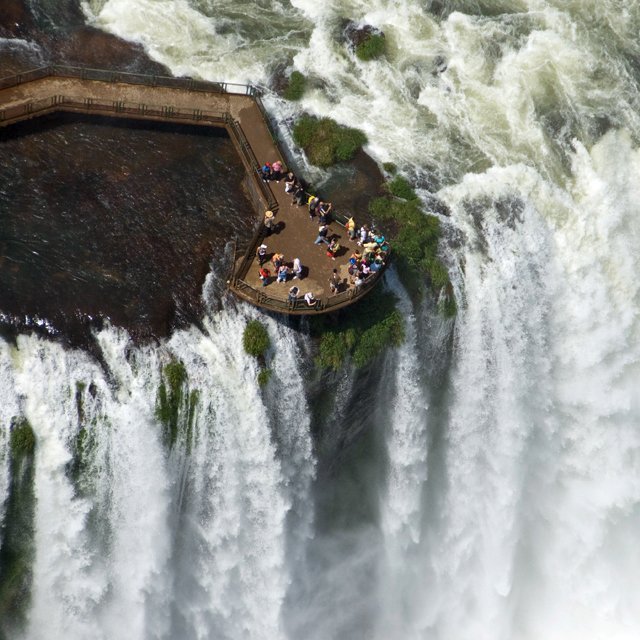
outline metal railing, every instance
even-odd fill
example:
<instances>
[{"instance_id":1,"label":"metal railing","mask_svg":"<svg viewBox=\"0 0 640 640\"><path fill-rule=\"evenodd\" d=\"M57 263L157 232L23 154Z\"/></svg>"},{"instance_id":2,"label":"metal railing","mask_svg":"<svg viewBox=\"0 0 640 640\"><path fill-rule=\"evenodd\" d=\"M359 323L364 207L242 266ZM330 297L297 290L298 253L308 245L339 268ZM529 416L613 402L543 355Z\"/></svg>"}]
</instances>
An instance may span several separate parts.
<instances>
[{"instance_id":1,"label":"metal railing","mask_svg":"<svg viewBox=\"0 0 640 640\"><path fill-rule=\"evenodd\" d=\"M246 160L247 168L255 178L259 188L263 194L267 207L276 213L279 206L276 199L267 183L263 182L259 175L260 167L261 166L256 157L251 146L248 141L240 123L231 116L228 112L225 117L225 123L237 142L238 147Z\"/></svg>"},{"instance_id":2,"label":"metal railing","mask_svg":"<svg viewBox=\"0 0 640 640\"><path fill-rule=\"evenodd\" d=\"M218 126L226 126L228 112L220 111L204 111L200 109L186 109L165 105L153 105L123 101L100 101L93 98L86 98L82 100L72 97L61 95L55 95L38 100L34 100L11 107L0 110L0 122L8 123L54 111L69 111L87 113L106 113L118 115L152 119L171 120L183 122L193 122L203 124L209 123Z\"/></svg>"},{"instance_id":3,"label":"metal railing","mask_svg":"<svg viewBox=\"0 0 640 640\"><path fill-rule=\"evenodd\" d=\"M208 111L179 108L169 105L151 105L144 103L130 103L122 100L107 102L85 97L83 101L63 95L55 95L0 110L0 123L8 123L56 111L68 111L92 114L111 114L121 117L131 117L224 126L235 143L247 169L249 179L253 181L269 209L277 212L278 204L269 186L261 179L259 163L239 122L227 111ZM36 69L0 80L0 90L51 76L73 78L112 83L125 83L156 87L165 87L193 91L246 95L252 97L279 153L287 165L291 167L291 159L285 155L260 97L260 92L255 86L232 83L199 81L191 78L182 78L53 65ZM239 293L262 307L286 313L307 312L326 312L350 304L370 290L377 282L384 269L369 276L363 284L331 296L318 299L316 305L310 307L303 299L291 301L271 297L263 290L253 287L244 280L255 257L255 252L265 235L265 230L261 217L252 239L240 262L234 270L231 279L231 286ZM347 215L332 212L332 219L344 227L348 219Z\"/></svg>"},{"instance_id":4,"label":"metal railing","mask_svg":"<svg viewBox=\"0 0 640 640\"><path fill-rule=\"evenodd\" d=\"M294 301L285 300L270 296L263 287L258 288L254 287L238 276L231 282L236 291L259 306L276 311L289 313L302 312L309 313L314 311L324 313L336 310L341 307L347 306L364 295L374 287L386 269L386 265L380 271L370 274L363 284L356 287L350 287L346 290L331 296L319 298L314 306L309 306L303 298L298 298Z\"/></svg>"},{"instance_id":5,"label":"metal railing","mask_svg":"<svg viewBox=\"0 0 640 640\"><path fill-rule=\"evenodd\" d=\"M158 87L164 87L195 91L247 95L253 97L258 96L260 92L255 86L237 83L205 81L187 77L176 78L171 76L155 75L80 67L56 65L50 65L0 79L0 90L48 77L55 77L78 78L84 80L94 80L111 83L122 83Z\"/></svg>"}]
</instances>

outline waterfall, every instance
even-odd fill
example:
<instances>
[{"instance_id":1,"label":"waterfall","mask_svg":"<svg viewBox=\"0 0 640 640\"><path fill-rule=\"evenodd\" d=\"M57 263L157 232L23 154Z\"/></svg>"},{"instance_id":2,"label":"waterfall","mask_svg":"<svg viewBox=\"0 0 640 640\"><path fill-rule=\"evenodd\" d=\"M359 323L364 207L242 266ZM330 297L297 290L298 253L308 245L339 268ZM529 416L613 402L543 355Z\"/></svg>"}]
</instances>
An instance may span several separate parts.
<instances>
[{"instance_id":1,"label":"waterfall","mask_svg":"<svg viewBox=\"0 0 640 640\"><path fill-rule=\"evenodd\" d=\"M10 427L13 418L25 418L35 433L32 577L24 637L113 638L405 638L413 640L499 640L634 639L640 627L640 554L635 543L640 524L639 348L638 291L640 139L638 49L639 7L634 3L544 0L370 1L87 0L81 4L91 25L137 43L175 74L260 85L277 130L290 141L290 124L302 112L331 117L368 134L366 150L378 163L394 162L444 228L443 250L456 294L459 315L435 330L431 304L408 296L393 272L386 276L388 289L371 295L394 295L405 320L406 341L367 368L320 375L312 361L315 346L301 327L226 302L206 314L200 326L186 329L157 345L134 346L124 332L110 327L95 334L101 360L30 335L0 345L0 519L12 493ZM273 343L266 360L272 377L262 389L257 382L258 365L242 351L242 329L247 319L260 317ZM344 40L345 20L383 30L388 53L372 63L358 60ZM309 80L301 102L287 102L268 86L283 71L300 70ZM180 409L168 428L159 413L160 391L174 362L183 366L174 395ZM306 166L320 191L330 172ZM434 378L433 357L446 361Z\"/></svg>"},{"instance_id":2,"label":"waterfall","mask_svg":"<svg viewBox=\"0 0 640 640\"><path fill-rule=\"evenodd\" d=\"M269 324L275 351L274 374L264 390L258 387L256 367L243 352L242 332L247 315L231 310L208 319L205 334L195 329L177 332L163 348L133 347L125 333L109 327L95 336L105 362L103 369L85 355L35 337L21 337L12 354L5 344L2 361L16 385L2 409L8 415L24 413L36 433L36 533L32 599L27 637L109 638L186 637L283 637L281 615L290 573L311 531L312 514L305 500L314 475L306 398L296 354L298 347L291 331L273 322ZM177 360L185 366L187 412L179 418L192 429L189 442L183 432L168 451L157 416L157 398L164 366ZM7 445L2 440L3 482L7 480ZM287 518L293 533L287 533Z\"/></svg>"}]
</instances>

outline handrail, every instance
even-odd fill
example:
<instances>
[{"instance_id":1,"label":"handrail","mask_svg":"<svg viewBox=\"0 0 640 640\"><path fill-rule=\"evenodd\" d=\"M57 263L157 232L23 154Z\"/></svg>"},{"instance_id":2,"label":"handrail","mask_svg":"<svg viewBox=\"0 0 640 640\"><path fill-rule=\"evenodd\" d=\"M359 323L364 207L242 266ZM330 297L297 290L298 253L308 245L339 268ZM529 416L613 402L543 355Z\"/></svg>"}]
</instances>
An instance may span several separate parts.
<instances>
[{"instance_id":1,"label":"handrail","mask_svg":"<svg viewBox=\"0 0 640 640\"><path fill-rule=\"evenodd\" d=\"M201 109L187 109L166 105L151 105L144 103L132 103L120 100L102 102L94 98L79 99L63 95L55 95L37 100L33 100L0 110L0 123L6 124L52 111L70 111L88 113L107 113L125 117L130 116L154 119L211 124L225 127L242 157L250 178L258 188L260 197L253 203L258 207L260 198L275 213L278 209L278 203L269 185L261 179L259 163L240 123L227 111L205 111ZM0 79L0 90L50 76L78 78L103 82L137 84L177 88L190 91L242 94L252 97L279 153L290 167L291 161L286 158L260 96L260 90L253 86L230 83L218 83L185 78L180 78L66 66L52 65L5 78ZM234 251L234 267L230 280L231 286L260 306L278 311L295 312L325 312L350 304L374 286L386 267L366 278L362 285L327 297L318 298L316 306L311 307L303 300L289 301L271 297L263 290L255 289L244 280L255 257L256 248L264 238L266 232L261 215L253 237L236 268ZM332 220L346 227L348 216L332 211Z\"/></svg>"},{"instance_id":2,"label":"handrail","mask_svg":"<svg viewBox=\"0 0 640 640\"><path fill-rule=\"evenodd\" d=\"M260 92L255 86L244 84L201 80L188 77L177 78L172 76L156 75L98 69L93 68L58 65L50 65L0 79L0 89L4 89L50 76L60 77L79 78L86 80L97 80L102 82L136 84L150 86L159 86L197 91L221 93L242 94L254 97Z\"/></svg>"},{"instance_id":3,"label":"handrail","mask_svg":"<svg viewBox=\"0 0 640 640\"><path fill-rule=\"evenodd\" d=\"M209 122L219 125L225 125L227 112L219 111L190 110L167 106L151 105L144 103L134 103L123 101L102 102L92 98L87 98L83 100L63 95L54 95L49 98L34 100L11 107L0 110L0 121L19 120L25 117L56 110L79 111L85 113L106 112L126 116L137 116L145 118L161 118L165 120L191 121L200 123Z\"/></svg>"},{"instance_id":4,"label":"handrail","mask_svg":"<svg viewBox=\"0 0 640 640\"><path fill-rule=\"evenodd\" d=\"M233 282L234 288L240 293L251 299L257 304L265 308L280 311L292 312L304 310L308 312L314 311L321 312L329 312L342 306L346 306L360 298L376 284L386 269L386 264L381 270L372 274L360 285L346 290L334 295L317 299L317 304L313 306L307 305L303 298L292 302L272 297L263 288L257 289L248 283L241 277L237 276Z\"/></svg>"},{"instance_id":5,"label":"handrail","mask_svg":"<svg viewBox=\"0 0 640 640\"><path fill-rule=\"evenodd\" d=\"M249 143L239 122L232 117L230 113L226 113L225 122L234 134L239 146L246 158L253 175L257 176L260 170L260 165ZM279 206L275 197L270 187L261 180L256 177L259 186L268 205L268 208L276 212Z\"/></svg>"}]
</instances>

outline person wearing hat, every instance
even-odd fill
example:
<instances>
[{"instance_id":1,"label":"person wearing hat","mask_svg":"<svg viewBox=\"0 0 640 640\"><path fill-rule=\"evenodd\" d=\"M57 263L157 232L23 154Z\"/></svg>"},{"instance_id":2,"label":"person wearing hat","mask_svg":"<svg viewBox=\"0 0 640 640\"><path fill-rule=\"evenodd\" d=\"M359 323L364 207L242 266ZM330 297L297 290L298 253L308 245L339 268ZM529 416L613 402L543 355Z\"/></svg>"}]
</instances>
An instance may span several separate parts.
<instances>
[{"instance_id":1,"label":"person wearing hat","mask_svg":"<svg viewBox=\"0 0 640 640\"><path fill-rule=\"evenodd\" d=\"M317 238L314 242L314 244L318 245L322 243L329 244L327 237L329 229L328 225L324 224L319 227Z\"/></svg>"},{"instance_id":2,"label":"person wearing hat","mask_svg":"<svg viewBox=\"0 0 640 640\"><path fill-rule=\"evenodd\" d=\"M274 227L274 213L270 210L266 210L264 218L264 225L267 231L267 235L271 235L273 231Z\"/></svg>"},{"instance_id":3,"label":"person wearing hat","mask_svg":"<svg viewBox=\"0 0 640 640\"><path fill-rule=\"evenodd\" d=\"M267 245L263 244L261 244L258 248L256 253L259 263L261 267L267 259Z\"/></svg>"},{"instance_id":4,"label":"person wearing hat","mask_svg":"<svg viewBox=\"0 0 640 640\"><path fill-rule=\"evenodd\" d=\"M272 178L272 168L270 163L269 162L265 162L265 164L261 167L260 171L263 181L266 182Z\"/></svg>"}]
</instances>

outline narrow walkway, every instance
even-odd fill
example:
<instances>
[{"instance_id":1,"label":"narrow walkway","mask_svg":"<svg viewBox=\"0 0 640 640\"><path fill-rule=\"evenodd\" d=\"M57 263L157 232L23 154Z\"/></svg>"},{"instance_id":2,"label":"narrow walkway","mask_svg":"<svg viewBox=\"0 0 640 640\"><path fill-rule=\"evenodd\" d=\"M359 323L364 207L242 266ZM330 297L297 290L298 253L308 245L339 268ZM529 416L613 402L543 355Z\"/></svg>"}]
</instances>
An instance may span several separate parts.
<instances>
[{"instance_id":1,"label":"narrow walkway","mask_svg":"<svg viewBox=\"0 0 640 640\"><path fill-rule=\"evenodd\" d=\"M247 170L247 191L259 218L257 234L243 256L237 258L230 286L239 296L259 306L286 313L301 314L324 312L346 306L372 288L381 274L372 274L358 290L348 286L348 260L357 245L348 239L345 228L336 222L330 223L330 235L337 237L342 247L334 261L326 255L326 244L314 245L319 223L317 218L310 219L306 206L299 207L292 204L292 199L284 190L284 181L263 183L257 172L261 163L284 159L271 133L263 107L255 89L249 86L202 82L183 78L169 78L64 67L48 67L0 81L0 127L57 111L75 112L226 128ZM319 301L312 309L301 300L293 306L287 302L291 279L286 283L275 283L275 271L270 264L273 280L264 288L259 278L259 266L254 252L262 241L267 244L269 257L275 252L282 253L287 264L298 256L305 268L303 280L293 282L299 286L301 297L310 290ZM275 212L278 232L263 240L261 233L264 213L268 208ZM333 268L337 268L344 285L338 295L330 295L328 284Z\"/></svg>"}]
</instances>

